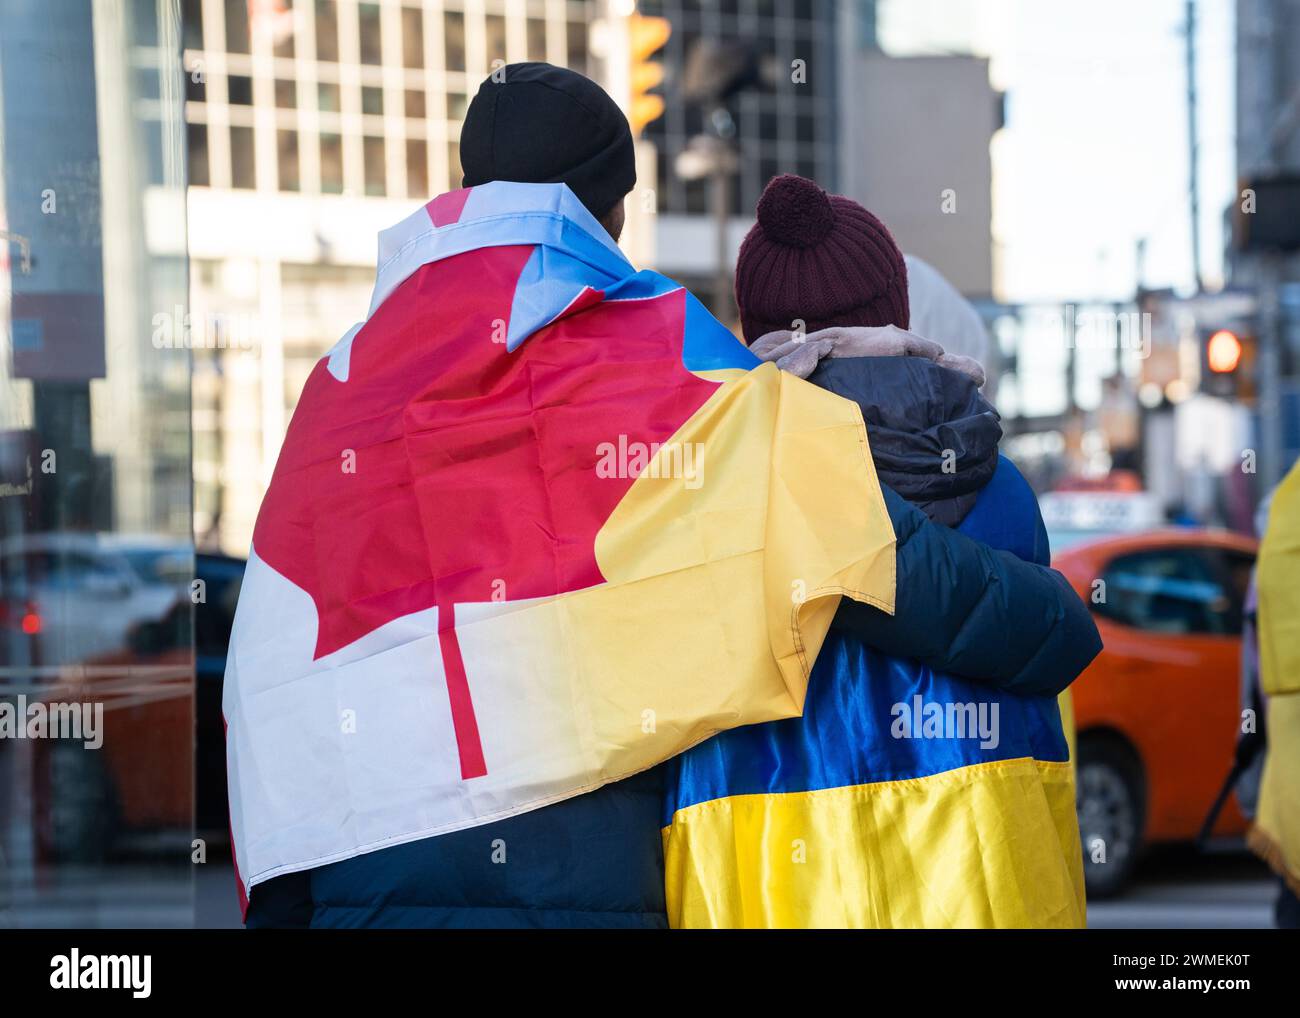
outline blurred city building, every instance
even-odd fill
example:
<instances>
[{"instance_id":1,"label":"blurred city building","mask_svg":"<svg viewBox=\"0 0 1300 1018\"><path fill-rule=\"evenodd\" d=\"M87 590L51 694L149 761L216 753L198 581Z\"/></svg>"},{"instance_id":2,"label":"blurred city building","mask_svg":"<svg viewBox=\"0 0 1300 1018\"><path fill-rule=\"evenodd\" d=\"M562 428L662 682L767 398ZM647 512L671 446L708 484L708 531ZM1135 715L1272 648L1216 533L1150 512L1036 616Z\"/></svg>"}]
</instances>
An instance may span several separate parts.
<instances>
[{"instance_id":1,"label":"blurred city building","mask_svg":"<svg viewBox=\"0 0 1300 1018\"><path fill-rule=\"evenodd\" d=\"M733 267L740 243L754 221L754 209L766 182L779 173L799 173L834 191L838 187L841 87L837 77L839 9L845 4L836 0L742 0L722 4L697 0L644 0L637 7L645 15L666 17L673 29L663 53L665 110L663 117L648 126L644 135L657 149L657 191L656 268L691 287L727 322L734 317L734 306L716 307L708 286L717 272L716 227L707 178L690 179L678 171L679 161L694 140L713 131L707 107L682 96L688 67L693 57L708 45L744 46L752 50L756 78L729 101L737 157L735 178L729 190L726 264Z\"/></svg>"},{"instance_id":2,"label":"blurred city building","mask_svg":"<svg viewBox=\"0 0 1300 1018\"><path fill-rule=\"evenodd\" d=\"M1238 188L1224 212L1228 285L1222 291L1180 296L1168 291L1140 294L1142 310L1151 316L1151 348L1137 375L1142 407L1142 463L1146 485L1169 507L1185 517L1250 530L1254 507L1300 455L1300 183L1300 59L1292 43L1300 29L1300 8L1285 0L1238 0L1236 7L1236 162Z\"/></svg>"},{"instance_id":3,"label":"blurred city building","mask_svg":"<svg viewBox=\"0 0 1300 1018\"><path fill-rule=\"evenodd\" d=\"M1300 139L1300 53L1295 44L1300 35L1300 6L1288 0L1238 0L1236 7L1236 64L1237 84L1236 149L1239 192L1228 212L1233 249L1228 256L1230 287L1254 292L1259 299L1248 327L1259 347L1254 372L1260 383L1253 427L1265 465L1264 487L1272 487L1300 454ZM1209 323L1217 328L1229 322Z\"/></svg>"},{"instance_id":4,"label":"blurred city building","mask_svg":"<svg viewBox=\"0 0 1300 1018\"><path fill-rule=\"evenodd\" d=\"M256 514L299 392L316 361L368 308L378 232L404 218L415 204L460 185L458 138L465 111L479 83L500 63L542 59L600 77L588 51L590 24L603 5L581 0L185 0L182 6L189 173L192 328L203 333L194 350L194 526L201 546L246 555Z\"/></svg>"},{"instance_id":5,"label":"blurred city building","mask_svg":"<svg viewBox=\"0 0 1300 1018\"><path fill-rule=\"evenodd\" d=\"M1002 124L1001 96L990 86L987 59L964 55L893 57L869 48L842 46L842 95L839 138L840 190L869 208L888 224L901 248L933 265L967 297L986 298L994 295L991 140Z\"/></svg>"},{"instance_id":6,"label":"blurred city building","mask_svg":"<svg viewBox=\"0 0 1300 1018\"><path fill-rule=\"evenodd\" d=\"M729 189L724 275L729 273L763 187L778 172L797 172L836 188L843 117L858 111L859 96L840 96L838 25L844 6L832 0L744 0L733 5L682 0L381 0L185 0L182 4L190 183L188 211L194 363L194 524L201 547L243 555L247 550L256 513L298 394L314 363L367 308L374 267L375 236L430 196L460 185L457 143L466 108L478 84L501 62L542 59L588 73L624 103L629 99L627 21L665 17L672 30L662 51L664 114L646 127L638 147L639 187L629 199L624 245L633 259L679 279L714 305L720 267L709 181L678 173L678 159L694 140L711 129L709 109L682 96L687 65L700 44L742 44L752 50L757 78L730 98L737 160ZM728 298L719 310L725 321L735 315Z\"/></svg>"}]
</instances>

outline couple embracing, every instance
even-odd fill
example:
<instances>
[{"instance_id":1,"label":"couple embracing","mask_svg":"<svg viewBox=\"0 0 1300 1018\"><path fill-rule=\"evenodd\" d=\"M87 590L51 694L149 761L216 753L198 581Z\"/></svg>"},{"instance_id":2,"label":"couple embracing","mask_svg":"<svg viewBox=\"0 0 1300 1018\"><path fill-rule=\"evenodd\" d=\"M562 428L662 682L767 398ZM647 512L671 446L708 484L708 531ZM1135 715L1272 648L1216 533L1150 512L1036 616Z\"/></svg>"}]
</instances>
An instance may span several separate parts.
<instances>
[{"instance_id":1,"label":"couple embracing","mask_svg":"<svg viewBox=\"0 0 1300 1018\"><path fill-rule=\"evenodd\" d=\"M961 338L913 333L907 263L884 225L860 205L792 175L768 183L735 270L742 343L676 283L629 265L616 246L635 176L631 134L615 103L588 78L545 64L516 64L481 85L460 137L465 188L439 197L384 235L371 311L318 365L303 392L258 520L231 646L225 691L232 831L249 927L1082 926L1085 912L1068 748L1056 698L1101 649L1089 611L1048 563L1047 539L1031 488L998 449L1001 430L977 358L945 350ZM647 470L602 471L600 448L658 449ZM686 447L707 470L687 476L659 456ZM338 475L340 451L353 452L354 474Z\"/></svg>"}]
</instances>

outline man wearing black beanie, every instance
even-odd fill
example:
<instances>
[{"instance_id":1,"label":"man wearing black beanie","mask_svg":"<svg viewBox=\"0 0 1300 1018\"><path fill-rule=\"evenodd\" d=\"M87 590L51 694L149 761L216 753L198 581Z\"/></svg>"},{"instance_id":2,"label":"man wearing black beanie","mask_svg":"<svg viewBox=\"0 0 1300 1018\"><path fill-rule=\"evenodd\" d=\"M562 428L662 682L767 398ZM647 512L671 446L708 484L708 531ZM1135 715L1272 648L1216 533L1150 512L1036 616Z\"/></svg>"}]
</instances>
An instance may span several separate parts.
<instances>
[{"instance_id":1,"label":"man wearing black beanie","mask_svg":"<svg viewBox=\"0 0 1300 1018\"><path fill-rule=\"evenodd\" d=\"M617 242L624 224L623 200L636 183L633 141L628 121L613 99L597 83L574 71L544 63L532 62L506 65L485 80L469 106L460 137L460 155L464 173L462 186L470 187L496 180L539 183L564 182Z\"/></svg>"}]
</instances>

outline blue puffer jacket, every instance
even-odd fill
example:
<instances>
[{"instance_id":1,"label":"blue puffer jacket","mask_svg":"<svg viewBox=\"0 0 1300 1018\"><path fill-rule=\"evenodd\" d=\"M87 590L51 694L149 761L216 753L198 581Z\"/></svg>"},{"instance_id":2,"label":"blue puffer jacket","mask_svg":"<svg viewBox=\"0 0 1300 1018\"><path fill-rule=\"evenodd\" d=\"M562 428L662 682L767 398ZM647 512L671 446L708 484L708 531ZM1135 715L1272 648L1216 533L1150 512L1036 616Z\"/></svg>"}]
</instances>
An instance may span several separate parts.
<instances>
[{"instance_id":1,"label":"blue puffer jacket","mask_svg":"<svg viewBox=\"0 0 1300 1018\"><path fill-rule=\"evenodd\" d=\"M496 823L378 851L257 885L250 899L247 926L386 927L666 927L661 826L665 797L664 765L585 795ZM881 485L897 539L897 587L895 616L855 602L843 601L833 626L888 655L915 659L935 669L977 679L1008 692L1055 694L1068 685L1100 650L1100 638L1086 608L1058 573L1024 561L1013 551L996 551L936 522L889 487ZM899 447L891 460L889 429L859 392L878 469L923 505L933 471ZM959 448L958 463L974 469L972 456L987 458L987 422L967 422L966 430L942 425L929 436L933 452ZM1024 534L1020 521L1000 521L996 496L985 501L972 492L966 509L979 520L981 535L1004 525ZM991 460L977 488L1013 467L997 468L996 433ZM1023 549L1009 539L1003 545L1041 562L1044 549ZM964 480L977 470L958 469Z\"/></svg>"}]
</instances>

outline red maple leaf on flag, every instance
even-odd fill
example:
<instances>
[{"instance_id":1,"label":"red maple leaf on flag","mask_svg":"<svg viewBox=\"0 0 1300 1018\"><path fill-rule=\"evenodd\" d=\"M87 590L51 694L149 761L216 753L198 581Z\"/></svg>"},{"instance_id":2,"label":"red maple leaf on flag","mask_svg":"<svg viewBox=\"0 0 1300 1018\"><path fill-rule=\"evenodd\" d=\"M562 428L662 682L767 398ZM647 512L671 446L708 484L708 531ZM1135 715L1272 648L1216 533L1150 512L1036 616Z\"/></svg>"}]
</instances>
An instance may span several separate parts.
<instances>
[{"instance_id":1,"label":"red maple leaf on flag","mask_svg":"<svg viewBox=\"0 0 1300 1018\"><path fill-rule=\"evenodd\" d=\"M353 338L346 383L318 362L304 387L254 531L254 547L264 561L312 597L318 617L317 659L398 618L434 606L463 778L487 773L470 691L455 632L455 603L536 598L576 590L603 582L593 551L596 535L635 478L597 476L598 446L607 442L664 443L709 397L717 385L693 375L681 363L686 294L680 290L647 300L601 303L553 323L510 353L499 340L530 246L483 248L422 267L394 291Z\"/></svg>"}]
</instances>

